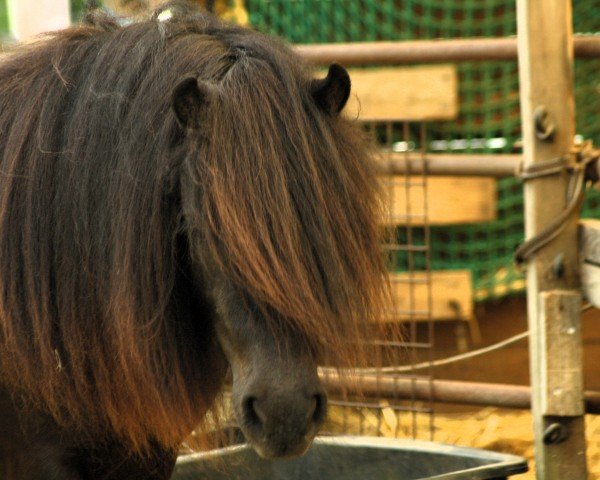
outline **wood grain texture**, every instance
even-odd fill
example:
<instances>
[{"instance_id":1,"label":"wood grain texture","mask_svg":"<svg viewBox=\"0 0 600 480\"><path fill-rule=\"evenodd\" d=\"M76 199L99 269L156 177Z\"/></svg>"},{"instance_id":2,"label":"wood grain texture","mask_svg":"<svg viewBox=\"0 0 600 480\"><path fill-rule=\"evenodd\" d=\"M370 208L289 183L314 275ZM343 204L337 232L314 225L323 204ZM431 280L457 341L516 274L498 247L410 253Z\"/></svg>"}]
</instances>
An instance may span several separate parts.
<instances>
[{"instance_id":1,"label":"wood grain texture","mask_svg":"<svg viewBox=\"0 0 600 480\"><path fill-rule=\"evenodd\" d=\"M466 223L477 223L495 220L497 216L497 198L496 183L493 178L479 177L454 177L444 176L427 178L427 185L420 182L420 177L391 176L383 178L384 192L384 198L390 209L383 221L386 225L403 224L422 225L426 223L433 225L448 225Z\"/></svg>"},{"instance_id":2,"label":"wood grain texture","mask_svg":"<svg viewBox=\"0 0 600 480\"><path fill-rule=\"evenodd\" d=\"M362 121L391 121L410 120L417 121L454 119L458 114L458 79L455 65L438 65L432 66L381 68L367 70L349 69L352 85L352 93L345 110L346 114L352 117L357 117Z\"/></svg>"},{"instance_id":3,"label":"wood grain texture","mask_svg":"<svg viewBox=\"0 0 600 480\"><path fill-rule=\"evenodd\" d=\"M584 403L579 400L584 397L582 360L583 356L580 315L581 303L581 297L578 292L554 290L540 293L540 317L542 329L545 333L544 343L545 347L541 354L541 392L541 408L543 415L570 416L584 415Z\"/></svg>"},{"instance_id":4,"label":"wood grain texture","mask_svg":"<svg viewBox=\"0 0 600 480\"><path fill-rule=\"evenodd\" d=\"M458 320L468 320L474 317L472 278L470 270L454 270L452 271L443 271L404 273L391 274L390 279L392 290L392 303L386 315L386 320L393 321Z\"/></svg>"}]
</instances>

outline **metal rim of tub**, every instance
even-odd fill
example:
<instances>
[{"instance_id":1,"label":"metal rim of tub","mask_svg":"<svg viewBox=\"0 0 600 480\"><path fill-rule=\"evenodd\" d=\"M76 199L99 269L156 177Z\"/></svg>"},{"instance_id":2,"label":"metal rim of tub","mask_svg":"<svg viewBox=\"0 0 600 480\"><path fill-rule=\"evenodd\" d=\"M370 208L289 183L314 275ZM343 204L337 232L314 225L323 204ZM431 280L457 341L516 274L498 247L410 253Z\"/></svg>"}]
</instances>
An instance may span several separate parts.
<instances>
[{"instance_id":1,"label":"metal rim of tub","mask_svg":"<svg viewBox=\"0 0 600 480\"><path fill-rule=\"evenodd\" d=\"M474 448L449 445L440 443L417 440L359 436L335 436L333 437L317 437L314 441L314 445L337 446L360 448L372 448L385 449L389 451L410 451L440 455L449 455L471 459L480 458L485 455L486 464L465 469L458 472L450 472L439 475L420 477L420 480L467 480L502 478L527 472L529 466L524 458L514 455ZM180 456L177 463L180 467L190 463L195 463L251 450L249 444L241 444L209 451L184 455Z\"/></svg>"}]
</instances>

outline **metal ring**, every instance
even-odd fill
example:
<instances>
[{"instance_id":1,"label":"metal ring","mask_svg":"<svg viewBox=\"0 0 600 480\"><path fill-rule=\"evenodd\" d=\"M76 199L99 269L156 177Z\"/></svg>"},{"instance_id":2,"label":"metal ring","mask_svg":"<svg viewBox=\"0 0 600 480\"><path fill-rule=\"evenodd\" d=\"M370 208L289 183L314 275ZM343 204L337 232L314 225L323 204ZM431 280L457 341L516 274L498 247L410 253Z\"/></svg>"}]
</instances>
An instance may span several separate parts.
<instances>
[{"instance_id":1,"label":"metal ring","mask_svg":"<svg viewBox=\"0 0 600 480\"><path fill-rule=\"evenodd\" d=\"M550 118L549 114L544 106L539 106L534 109L533 115L535 132L537 138L542 141L552 141L555 133L556 127L554 123Z\"/></svg>"}]
</instances>

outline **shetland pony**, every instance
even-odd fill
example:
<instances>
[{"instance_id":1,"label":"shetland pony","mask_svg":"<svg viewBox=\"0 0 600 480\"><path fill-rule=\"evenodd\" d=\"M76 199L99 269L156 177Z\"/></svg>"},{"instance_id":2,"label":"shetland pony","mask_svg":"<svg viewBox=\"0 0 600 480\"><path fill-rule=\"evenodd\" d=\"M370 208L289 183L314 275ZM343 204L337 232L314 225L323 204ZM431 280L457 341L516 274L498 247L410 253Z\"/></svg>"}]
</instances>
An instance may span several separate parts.
<instances>
[{"instance_id":1,"label":"shetland pony","mask_svg":"<svg viewBox=\"0 0 600 480\"><path fill-rule=\"evenodd\" d=\"M91 23L51 34L16 49L0 58L0 477L8 480L165 479L171 475L179 443L216 408L219 391L230 368L233 410L248 441L265 457L289 457L305 451L325 417L327 399L317 375L317 361L340 366L355 364L365 353L359 340L382 307L384 269L379 248L377 184L369 160L370 151L359 128L340 113L350 93L350 80L344 68L332 64L326 77L318 79L297 55L279 40L196 13L163 14L146 21L120 26L117 21L96 13Z\"/></svg>"}]
</instances>

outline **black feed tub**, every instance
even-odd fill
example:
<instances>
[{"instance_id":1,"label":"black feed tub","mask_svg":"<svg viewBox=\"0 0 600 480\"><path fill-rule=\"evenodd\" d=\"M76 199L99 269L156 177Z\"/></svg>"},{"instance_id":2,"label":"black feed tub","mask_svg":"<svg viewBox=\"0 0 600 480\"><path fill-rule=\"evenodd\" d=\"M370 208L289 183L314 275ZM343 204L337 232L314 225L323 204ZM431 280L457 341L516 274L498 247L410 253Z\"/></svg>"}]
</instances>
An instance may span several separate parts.
<instances>
[{"instance_id":1,"label":"black feed tub","mask_svg":"<svg viewBox=\"0 0 600 480\"><path fill-rule=\"evenodd\" d=\"M173 478L177 480L399 480L436 479L458 480L505 479L512 475L525 472L529 469L524 458L477 449L457 447L431 442L364 437L322 437L316 439L313 445L303 457L290 460L262 460L248 445L239 445L205 453L193 454L180 457Z\"/></svg>"}]
</instances>

